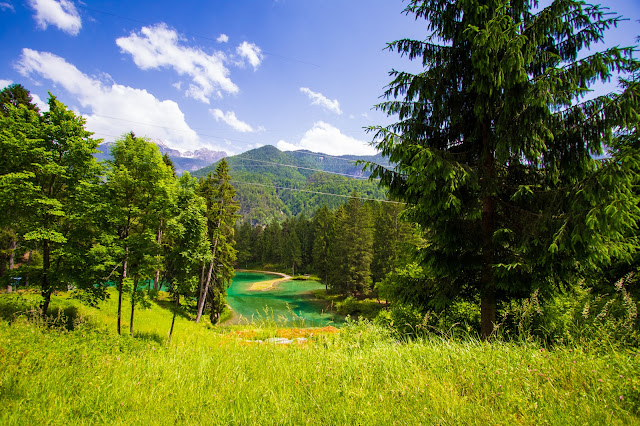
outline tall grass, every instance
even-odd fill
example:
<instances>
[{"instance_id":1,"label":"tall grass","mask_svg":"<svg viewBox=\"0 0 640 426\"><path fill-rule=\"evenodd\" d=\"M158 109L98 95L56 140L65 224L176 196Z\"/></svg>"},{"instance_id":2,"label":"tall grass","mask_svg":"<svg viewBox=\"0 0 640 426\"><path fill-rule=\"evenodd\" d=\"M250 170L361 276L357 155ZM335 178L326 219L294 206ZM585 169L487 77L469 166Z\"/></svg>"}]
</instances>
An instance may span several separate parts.
<instances>
[{"instance_id":1,"label":"tall grass","mask_svg":"<svg viewBox=\"0 0 640 426\"><path fill-rule=\"evenodd\" d=\"M40 323L18 314L0 322L0 424L32 424L44 422L54 424L110 423L125 424L371 424L639 424L640 403L640 359L636 350L616 350L594 353L579 347L558 346L552 352L530 343L481 342L474 340L458 341L432 337L403 342L393 339L386 330L367 323L349 323L335 334L316 334L312 329L305 344L280 345L254 342L278 331L270 325L224 328L197 325L178 317L172 344L163 339L170 323L170 313L157 306L141 311L136 323L137 339L113 334L111 301L97 309L78 308L85 319L76 321L74 330ZM57 299L55 303L75 303L67 299Z\"/></svg>"}]
</instances>

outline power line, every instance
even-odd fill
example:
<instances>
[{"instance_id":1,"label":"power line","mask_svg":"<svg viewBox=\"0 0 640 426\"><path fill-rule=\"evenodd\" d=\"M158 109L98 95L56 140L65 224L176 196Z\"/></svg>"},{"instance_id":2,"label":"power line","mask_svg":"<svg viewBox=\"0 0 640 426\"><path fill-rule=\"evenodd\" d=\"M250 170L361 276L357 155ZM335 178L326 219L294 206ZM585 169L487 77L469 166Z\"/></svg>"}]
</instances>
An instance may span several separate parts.
<instances>
[{"instance_id":1,"label":"power line","mask_svg":"<svg viewBox=\"0 0 640 426\"><path fill-rule=\"evenodd\" d=\"M164 126L117 117L96 114L92 114L85 112L79 112L81 115L86 116L92 115L98 117L122 121L137 124L160 128L167 130L173 130L183 132L188 132L188 130ZM359 161L342 157L319 153L315 153L299 150L297 151L289 151L297 154L310 155L318 157L327 157L351 163ZM215 135L211 135L198 132L191 129L192 132L199 136L210 138L249 144L258 143L255 141L250 141L234 139ZM330 172L322 170L307 168L299 166L287 165L279 163L271 163L272 164L284 166L311 170L316 171L320 171L342 175L354 178L359 178L353 175ZM95 132L95 134L117 138L118 136L100 132ZM269 162L259 160L247 159L248 160L266 163L270 163ZM388 168L389 164L380 165L385 168ZM241 159L246 159L241 157L235 157Z\"/></svg>"},{"instance_id":2,"label":"power line","mask_svg":"<svg viewBox=\"0 0 640 426\"><path fill-rule=\"evenodd\" d=\"M401 204L405 205L406 203L388 200L379 199L363 197L354 197L350 195L345 195L328 193L301 189L264 184L234 180L230 180L231 183L259 186L261 187L272 188L283 190L288 190L297 192L301 192L314 194L330 196L345 198L354 198L365 201L372 201L388 203L395 204Z\"/></svg>"},{"instance_id":3,"label":"power line","mask_svg":"<svg viewBox=\"0 0 640 426\"><path fill-rule=\"evenodd\" d=\"M216 139L220 139L226 141L230 141L250 144L255 142L229 138L215 135L210 135L202 133L196 132L195 130L191 129L188 130L148 123L127 119L125 118L109 116L92 113L82 112L79 111L80 114L84 116L93 116L110 119L122 121L131 123L155 127L167 130L172 130L182 132L192 132L199 136ZM107 136L116 137L120 136L108 135L104 133L99 133Z\"/></svg>"},{"instance_id":4,"label":"power line","mask_svg":"<svg viewBox=\"0 0 640 426\"><path fill-rule=\"evenodd\" d=\"M265 164L299 169L320 172L342 176L349 177L354 179L367 180L369 177L361 177L343 173L327 171L324 170L305 167L273 162L240 157L236 157L234 158L243 161L252 161Z\"/></svg>"},{"instance_id":5,"label":"power line","mask_svg":"<svg viewBox=\"0 0 640 426\"><path fill-rule=\"evenodd\" d=\"M242 161L249 161L269 165L284 167L307 170L322 173L336 175L350 178L360 180L380 180L378 179L372 179L368 177L360 176L355 176L351 174L329 171L325 170L293 165L288 164L284 163L278 163L262 160L253 159L236 156L233 156L234 159ZM116 136L100 132L96 132L93 134L114 137L118 137ZM351 162L355 163L355 160L351 160L343 158L338 157L334 157L334 158ZM245 165L242 167L252 167L252 165ZM259 165L253 165L253 167L259 167Z\"/></svg>"}]
</instances>

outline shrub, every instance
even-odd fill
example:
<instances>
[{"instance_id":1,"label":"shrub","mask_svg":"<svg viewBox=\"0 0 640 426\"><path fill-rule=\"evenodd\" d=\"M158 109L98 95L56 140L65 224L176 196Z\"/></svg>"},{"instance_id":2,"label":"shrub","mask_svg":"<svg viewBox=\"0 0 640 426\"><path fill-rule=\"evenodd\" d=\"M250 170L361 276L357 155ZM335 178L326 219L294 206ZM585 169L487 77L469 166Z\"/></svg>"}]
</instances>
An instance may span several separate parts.
<instances>
[{"instance_id":1,"label":"shrub","mask_svg":"<svg viewBox=\"0 0 640 426\"><path fill-rule=\"evenodd\" d=\"M540 340L548 344L559 344L598 346L620 346L637 347L640 342L640 322L637 315L638 304L626 290L625 283L633 277L630 275L614 283L611 293L599 294L581 284L568 293L557 296L547 301L542 301L536 291L529 299L512 302L506 305L501 313L502 318L498 328L502 335L510 334L524 340Z\"/></svg>"}]
</instances>

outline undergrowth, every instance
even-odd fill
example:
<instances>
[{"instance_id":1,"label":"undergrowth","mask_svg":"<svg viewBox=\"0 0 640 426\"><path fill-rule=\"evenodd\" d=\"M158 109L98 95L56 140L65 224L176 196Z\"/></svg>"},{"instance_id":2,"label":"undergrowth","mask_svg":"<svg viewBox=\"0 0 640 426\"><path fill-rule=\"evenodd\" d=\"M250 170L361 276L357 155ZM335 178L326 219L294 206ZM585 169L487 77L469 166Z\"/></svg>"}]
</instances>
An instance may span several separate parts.
<instances>
[{"instance_id":1,"label":"undergrowth","mask_svg":"<svg viewBox=\"0 0 640 426\"><path fill-rule=\"evenodd\" d=\"M30 424L44 422L54 424L173 424L177 423L252 424L572 424L637 424L640 411L640 360L637 349L617 348L597 351L579 345L557 344L549 350L534 341L479 341L471 336L455 338L429 333L409 339L399 337L392 329L364 321L349 321L340 329L285 329L267 320L250 326L216 327L178 317L172 343L166 341L171 313L157 304L137 313L134 337L115 335L113 298L95 308L87 308L65 295L55 296L53 305L60 313L60 321L39 320L30 313L30 295L0 295L0 424ZM65 307L75 307L73 327L67 327ZM282 337L295 341L287 346L268 342L270 337Z\"/></svg>"}]
</instances>

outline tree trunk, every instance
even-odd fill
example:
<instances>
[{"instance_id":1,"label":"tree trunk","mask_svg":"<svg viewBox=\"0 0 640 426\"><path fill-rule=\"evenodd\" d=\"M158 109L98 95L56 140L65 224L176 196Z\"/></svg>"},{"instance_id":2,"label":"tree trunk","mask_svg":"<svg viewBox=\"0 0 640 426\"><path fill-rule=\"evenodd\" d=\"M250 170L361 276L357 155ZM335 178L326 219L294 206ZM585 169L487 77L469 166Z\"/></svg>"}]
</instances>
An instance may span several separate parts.
<instances>
[{"instance_id":1,"label":"tree trunk","mask_svg":"<svg viewBox=\"0 0 640 426\"><path fill-rule=\"evenodd\" d=\"M482 222L481 226L483 242L482 253L481 288L481 337L484 341L489 338L493 332L496 319L496 301L495 286L493 270L493 236L495 229L495 210L496 208L495 199L493 195L494 161L493 149L490 145L489 137L488 133L490 124L485 121L482 126L483 138L483 181L482 189L484 192L482 202Z\"/></svg>"},{"instance_id":2,"label":"tree trunk","mask_svg":"<svg viewBox=\"0 0 640 426\"><path fill-rule=\"evenodd\" d=\"M122 272L118 286L118 302L117 325L117 331L120 336L121 333L121 324L122 302L123 284L125 279L127 278L127 273L128 251L127 247L125 250L125 256L123 260L123 267Z\"/></svg>"},{"instance_id":3,"label":"tree trunk","mask_svg":"<svg viewBox=\"0 0 640 426\"><path fill-rule=\"evenodd\" d=\"M50 286L48 273L50 268L50 250L49 241L45 239L43 246L43 264L42 287L41 286L42 295L44 299L42 305L42 315L46 315L50 304L51 296L52 292Z\"/></svg>"},{"instance_id":4,"label":"tree trunk","mask_svg":"<svg viewBox=\"0 0 640 426\"><path fill-rule=\"evenodd\" d=\"M217 232L212 249L212 258L208 272L206 282L200 299L198 302L198 309L195 323L199 323L204 309L204 304L209 287L211 281L214 262L215 262L215 256L219 239L219 235ZM216 230L219 232L219 230L222 220L223 212L221 207L220 216Z\"/></svg>"},{"instance_id":5,"label":"tree trunk","mask_svg":"<svg viewBox=\"0 0 640 426\"><path fill-rule=\"evenodd\" d=\"M203 293L205 281L205 276L206 264L203 264L201 270L201 274L197 298L198 303L199 303Z\"/></svg>"},{"instance_id":6,"label":"tree trunk","mask_svg":"<svg viewBox=\"0 0 640 426\"><path fill-rule=\"evenodd\" d=\"M136 302L136 298L135 300L138 284L138 278L137 275L134 279L132 291L131 296L131 305L130 326L130 336L133 337L133 332L134 314Z\"/></svg>"},{"instance_id":7,"label":"tree trunk","mask_svg":"<svg viewBox=\"0 0 640 426\"><path fill-rule=\"evenodd\" d=\"M176 317L178 309L179 309L179 294L176 294L176 296L174 308L170 330L168 338L168 342L170 343L171 341Z\"/></svg>"},{"instance_id":8,"label":"tree trunk","mask_svg":"<svg viewBox=\"0 0 640 426\"><path fill-rule=\"evenodd\" d=\"M11 271L14 267L14 262L16 246L16 241L14 237L12 237L9 246L10 252L8 256L8 270ZM0 260L1 264L0 265L0 277L4 276L6 272L6 266L4 260L4 255ZM12 281L11 281L13 277L9 277L9 281L6 289L8 293L12 292Z\"/></svg>"},{"instance_id":9,"label":"tree trunk","mask_svg":"<svg viewBox=\"0 0 640 426\"><path fill-rule=\"evenodd\" d=\"M27 268L27 270L25 274L25 284L24 282L25 287L28 287L29 285L29 268ZM27 267L30 267L32 259L32 250L29 250L27 262Z\"/></svg>"},{"instance_id":10,"label":"tree trunk","mask_svg":"<svg viewBox=\"0 0 640 426\"><path fill-rule=\"evenodd\" d=\"M156 269L155 274L153 286L154 290L158 291L160 286L159 287L160 268ZM157 242L158 246L160 246L162 238L163 233L162 232L162 221L161 219L158 229L157 238Z\"/></svg>"}]
</instances>

